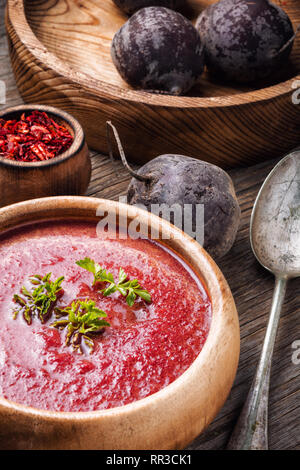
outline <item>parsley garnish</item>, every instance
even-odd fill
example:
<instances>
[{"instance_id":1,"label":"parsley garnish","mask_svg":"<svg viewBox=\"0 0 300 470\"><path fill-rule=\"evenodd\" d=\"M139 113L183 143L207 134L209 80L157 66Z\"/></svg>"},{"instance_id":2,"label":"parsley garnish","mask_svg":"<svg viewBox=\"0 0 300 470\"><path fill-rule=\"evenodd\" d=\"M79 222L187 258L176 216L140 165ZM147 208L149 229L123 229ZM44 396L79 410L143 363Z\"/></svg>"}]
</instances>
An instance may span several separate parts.
<instances>
[{"instance_id":1,"label":"parsley garnish","mask_svg":"<svg viewBox=\"0 0 300 470\"><path fill-rule=\"evenodd\" d=\"M57 301L63 295L63 290L61 286L64 277L60 277L54 281L51 281L51 273L49 273L44 276L38 275L31 276L29 279L33 287L33 288L30 292L24 285L21 290L21 295L15 294L13 298L14 302L18 304L18 308L14 310L13 315L15 319L19 313L22 313L25 320L29 325L32 323L32 319L35 315L40 319L41 323L45 323L50 316Z\"/></svg>"},{"instance_id":2,"label":"parsley garnish","mask_svg":"<svg viewBox=\"0 0 300 470\"><path fill-rule=\"evenodd\" d=\"M86 299L85 301L77 300L72 303L71 306L60 309L56 309L56 314L58 318L67 315L67 319L58 320L50 325L59 329L63 329L67 328L66 345L72 344L73 348L82 352L82 340L92 351L94 347L94 342L91 335L102 332L105 326L111 326L107 321L102 319L107 317L106 312L96 307L94 301Z\"/></svg>"},{"instance_id":3,"label":"parsley garnish","mask_svg":"<svg viewBox=\"0 0 300 470\"><path fill-rule=\"evenodd\" d=\"M134 302L138 296L147 302L151 302L151 297L150 293L146 290L141 288L139 281L137 279L129 280L128 281L128 277L123 268L120 268L119 271L118 281L116 282L112 274L113 273L108 272L97 263L87 257L85 259L77 261L76 264L86 270L94 274L93 286L98 282L102 282L110 284L105 288L99 291L105 296L108 296L117 291L121 293L125 298L126 296L126 301L129 306L133 306Z\"/></svg>"}]
</instances>

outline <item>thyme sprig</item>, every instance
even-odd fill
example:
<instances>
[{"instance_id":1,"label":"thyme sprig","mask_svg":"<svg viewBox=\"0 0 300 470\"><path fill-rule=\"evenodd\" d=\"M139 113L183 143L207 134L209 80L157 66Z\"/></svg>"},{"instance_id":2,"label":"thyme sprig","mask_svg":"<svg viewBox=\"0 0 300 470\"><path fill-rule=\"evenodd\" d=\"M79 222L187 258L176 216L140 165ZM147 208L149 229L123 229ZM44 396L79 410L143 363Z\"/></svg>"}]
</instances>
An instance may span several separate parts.
<instances>
[{"instance_id":1,"label":"thyme sprig","mask_svg":"<svg viewBox=\"0 0 300 470\"><path fill-rule=\"evenodd\" d=\"M51 282L51 277L52 273L50 272L44 276L38 275L33 275L28 279L33 287L32 290L28 290L24 285L21 289L21 295L15 294L13 298L14 302L19 305L13 312L13 317L17 318L18 314L22 313L24 318L28 325L30 325L34 316L37 316L42 323L46 322L50 316L58 300L64 292L61 286L64 277L62 276Z\"/></svg>"},{"instance_id":2,"label":"thyme sprig","mask_svg":"<svg viewBox=\"0 0 300 470\"><path fill-rule=\"evenodd\" d=\"M82 345L82 341L90 348L91 352L94 348L93 334L102 332L105 327L110 326L110 323L103 319L107 317L106 312L96 307L94 301L88 299L84 300L76 300L69 306L62 309L55 309L57 319L67 315L67 318L55 321L50 325L59 329L67 329L66 342L65 342L67 346L72 345L74 349L75 349L82 353L83 352Z\"/></svg>"},{"instance_id":3,"label":"thyme sprig","mask_svg":"<svg viewBox=\"0 0 300 470\"><path fill-rule=\"evenodd\" d=\"M122 296L126 297L126 301L129 306L133 306L134 302L138 296L147 302L151 302L151 294L146 290L141 288L139 281L136 279L128 280L128 277L123 268L119 269L118 279L116 282L111 272L108 272L92 259L87 257L82 260L77 261L76 264L94 275L93 284L94 285L98 282L103 282L108 284L108 286L100 291L104 296L108 296L117 291L121 293Z\"/></svg>"}]
</instances>

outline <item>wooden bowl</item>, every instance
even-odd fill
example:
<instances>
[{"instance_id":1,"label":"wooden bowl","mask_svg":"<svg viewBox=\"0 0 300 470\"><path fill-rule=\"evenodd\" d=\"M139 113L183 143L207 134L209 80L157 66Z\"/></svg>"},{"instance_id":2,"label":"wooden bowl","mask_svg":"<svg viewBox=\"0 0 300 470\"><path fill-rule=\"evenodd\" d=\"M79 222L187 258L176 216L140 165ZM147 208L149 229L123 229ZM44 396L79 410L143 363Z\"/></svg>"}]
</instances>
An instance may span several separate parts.
<instances>
[{"instance_id":1,"label":"wooden bowl","mask_svg":"<svg viewBox=\"0 0 300 470\"><path fill-rule=\"evenodd\" d=\"M41 102L55 105L72 113L82 123L90 147L107 154L105 122L110 119L119 131L129 157L137 163L143 163L154 157L166 153L176 153L206 160L225 168L250 164L285 154L299 143L300 112L298 106L292 102L292 95L299 87L300 73L300 34L296 39L289 63L267 82L257 83L255 87L228 85L212 81L206 73L200 83L186 96L178 97L154 94L132 90L119 76L111 60L110 47L113 36L127 19L111 0L87 0L83 2L58 0L7 0L6 23L12 63L20 93L26 102ZM282 5L291 18L295 26L300 23L300 9L299 0L286 0ZM188 0L189 9L186 13L193 22L203 8L214 2L210 0ZM281 0L274 0L277 5Z\"/></svg>"},{"instance_id":2,"label":"wooden bowl","mask_svg":"<svg viewBox=\"0 0 300 470\"><path fill-rule=\"evenodd\" d=\"M239 324L235 304L229 287L218 267L198 243L169 223L141 209L112 201L85 197L58 197L27 201L0 210L0 234L21 224L56 218L62 219L100 220L95 214L113 213L121 216L125 229L135 217L139 217L142 231L146 233L148 227L158 228L158 240L162 239L162 233L170 232L170 239L162 241L187 261L206 286L212 301L212 322L208 337L201 352L189 368L175 381L155 394L127 405L106 410L87 412L53 412L40 410L15 403L0 398L0 448L7 449L173 449L183 448L208 426L225 402L235 378L239 355Z\"/></svg>"},{"instance_id":3,"label":"wooden bowl","mask_svg":"<svg viewBox=\"0 0 300 470\"><path fill-rule=\"evenodd\" d=\"M18 119L23 112L29 112L35 110L44 111L57 122L65 126L73 136L74 140L71 146L68 150L51 160L35 162L18 162L0 157L0 207L21 201L40 197L62 195L79 195L84 194L89 184L91 172L91 163L87 146L85 140L83 129L77 120L67 113L51 106L39 105L22 105L5 109L0 112L0 118L9 119Z\"/></svg>"}]
</instances>

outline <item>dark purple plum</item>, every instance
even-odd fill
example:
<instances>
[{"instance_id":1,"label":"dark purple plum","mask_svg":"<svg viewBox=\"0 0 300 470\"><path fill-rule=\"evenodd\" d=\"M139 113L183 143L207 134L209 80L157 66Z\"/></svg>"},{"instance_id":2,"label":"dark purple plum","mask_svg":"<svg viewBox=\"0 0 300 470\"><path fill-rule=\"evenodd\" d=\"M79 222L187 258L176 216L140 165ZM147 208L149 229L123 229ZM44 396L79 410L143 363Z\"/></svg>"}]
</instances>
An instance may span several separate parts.
<instances>
[{"instance_id":1,"label":"dark purple plum","mask_svg":"<svg viewBox=\"0 0 300 470\"><path fill-rule=\"evenodd\" d=\"M176 10L182 8L186 4L186 0L113 0L116 5L126 13L130 15L134 13L138 10L145 7L155 6L159 6L168 8Z\"/></svg>"},{"instance_id":2,"label":"dark purple plum","mask_svg":"<svg viewBox=\"0 0 300 470\"><path fill-rule=\"evenodd\" d=\"M135 88L176 95L183 94L198 82L204 68L204 53L199 34L191 22L178 12L162 7L148 7L137 11L120 29L114 36L111 47L111 54L113 62L121 76L129 84Z\"/></svg>"},{"instance_id":3,"label":"dark purple plum","mask_svg":"<svg viewBox=\"0 0 300 470\"><path fill-rule=\"evenodd\" d=\"M220 0L219 2L208 7L199 16L196 25L205 49L205 59L208 70L214 75L221 79L239 82L251 82L268 77L274 72L282 67L289 57L295 36L292 24L287 14L278 6L273 4L268 0Z\"/></svg>"}]
</instances>

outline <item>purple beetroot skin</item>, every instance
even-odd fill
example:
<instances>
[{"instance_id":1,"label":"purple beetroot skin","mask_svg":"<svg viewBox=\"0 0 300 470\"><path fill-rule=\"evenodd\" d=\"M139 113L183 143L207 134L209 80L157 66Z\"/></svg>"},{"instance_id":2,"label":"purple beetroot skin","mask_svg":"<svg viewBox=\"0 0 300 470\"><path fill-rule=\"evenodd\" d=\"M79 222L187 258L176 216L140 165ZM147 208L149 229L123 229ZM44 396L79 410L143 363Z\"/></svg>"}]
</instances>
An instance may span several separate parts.
<instances>
[{"instance_id":1,"label":"purple beetroot skin","mask_svg":"<svg viewBox=\"0 0 300 470\"><path fill-rule=\"evenodd\" d=\"M159 6L168 8L176 10L182 8L186 4L186 0L113 0L116 5L122 10L129 15L133 14L133 13L142 8L146 7L155 6Z\"/></svg>"},{"instance_id":2,"label":"purple beetroot skin","mask_svg":"<svg viewBox=\"0 0 300 470\"><path fill-rule=\"evenodd\" d=\"M214 259L221 258L230 250L235 240L240 221L240 209L231 178L224 170L212 164L186 156L169 154L159 156L148 162L137 171L138 175L147 175L149 179L148 183L139 181L136 177L132 179L129 185L127 195L129 205L144 205L150 212L152 204L170 207L179 205L182 209L182 215L186 204L193 207L192 224L192 230L196 232L196 225L197 219L195 215L197 205L204 205L204 247ZM171 223L177 224L171 213ZM181 220L178 227L183 228Z\"/></svg>"},{"instance_id":3,"label":"purple beetroot skin","mask_svg":"<svg viewBox=\"0 0 300 470\"><path fill-rule=\"evenodd\" d=\"M112 42L111 51L112 60L122 78L133 87L150 91L178 95L185 93L199 80L204 68L204 54L199 33L189 20L179 13L163 7L148 7L137 11L121 28L115 35Z\"/></svg>"},{"instance_id":4,"label":"purple beetroot skin","mask_svg":"<svg viewBox=\"0 0 300 470\"><path fill-rule=\"evenodd\" d=\"M251 82L268 77L275 71L281 68L288 58L293 45L294 31L289 17L280 7L273 4L268 0L221 0L202 11L198 19L196 25L205 49L205 60L209 71L219 78L231 81L242 82Z\"/></svg>"}]
</instances>

